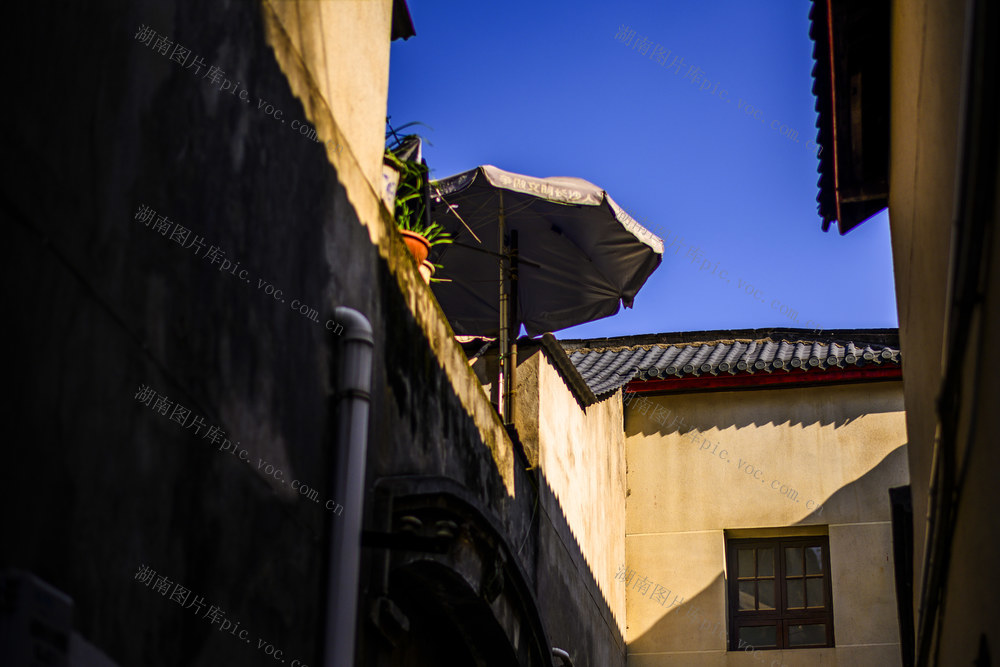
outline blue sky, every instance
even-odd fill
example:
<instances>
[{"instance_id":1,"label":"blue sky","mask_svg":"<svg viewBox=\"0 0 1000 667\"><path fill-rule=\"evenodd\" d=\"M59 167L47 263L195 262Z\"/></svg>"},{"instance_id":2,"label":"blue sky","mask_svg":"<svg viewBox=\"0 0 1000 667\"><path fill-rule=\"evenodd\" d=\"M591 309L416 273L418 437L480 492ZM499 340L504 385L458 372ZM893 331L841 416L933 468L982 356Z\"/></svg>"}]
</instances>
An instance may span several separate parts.
<instances>
[{"instance_id":1,"label":"blue sky","mask_svg":"<svg viewBox=\"0 0 1000 667\"><path fill-rule=\"evenodd\" d=\"M807 1L555 2L458 3L441 0L407 0L418 35L392 44L388 109L394 126L417 120L431 127L416 128L431 144L424 154L436 179L485 164L538 177L577 176L598 185L665 242L664 260L637 296L633 310L555 333L563 339L678 331L808 325L823 329L897 326L888 219L885 211L844 236L822 230L816 207L817 182L816 133ZM622 27L636 32L628 45L619 34Z\"/></svg>"}]
</instances>

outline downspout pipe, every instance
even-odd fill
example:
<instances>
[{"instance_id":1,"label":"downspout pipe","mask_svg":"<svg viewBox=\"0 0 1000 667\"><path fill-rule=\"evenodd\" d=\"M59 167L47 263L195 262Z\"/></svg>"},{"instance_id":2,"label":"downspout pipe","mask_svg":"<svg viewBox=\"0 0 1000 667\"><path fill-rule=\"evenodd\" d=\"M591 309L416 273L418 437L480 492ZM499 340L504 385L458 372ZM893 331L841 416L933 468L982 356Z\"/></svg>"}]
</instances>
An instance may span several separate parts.
<instances>
[{"instance_id":1,"label":"downspout pipe","mask_svg":"<svg viewBox=\"0 0 1000 667\"><path fill-rule=\"evenodd\" d=\"M344 307L335 307L334 320L344 327L334 386L334 421L335 425L334 449L331 455L330 489L333 496L344 508L340 515L330 512L323 660L324 667L348 667L354 664L358 578L360 558L364 489L374 338L370 321L358 311Z\"/></svg>"}]
</instances>

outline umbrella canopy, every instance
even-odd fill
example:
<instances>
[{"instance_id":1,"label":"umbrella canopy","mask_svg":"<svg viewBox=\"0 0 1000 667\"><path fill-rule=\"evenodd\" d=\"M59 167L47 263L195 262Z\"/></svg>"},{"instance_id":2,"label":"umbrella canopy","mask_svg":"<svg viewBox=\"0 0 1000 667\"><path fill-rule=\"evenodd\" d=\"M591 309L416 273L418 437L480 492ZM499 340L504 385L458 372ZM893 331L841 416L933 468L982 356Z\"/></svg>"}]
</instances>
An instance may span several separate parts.
<instances>
[{"instance_id":1,"label":"umbrella canopy","mask_svg":"<svg viewBox=\"0 0 1000 667\"><path fill-rule=\"evenodd\" d=\"M511 283L517 310L514 316L532 336L617 314L621 304L631 308L636 294L662 260L663 242L626 214L602 189L583 179L567 177L536 178L508 172L488 164L432 183L432 218L453 235L456 243L432 248L432 260L444 266L437 275L451 281L432 283L433 291L457 334L497 336L500 320L498 260L507 255L498 232L502 212L504 229L517 235L517 276Z\"/></svg>"}]
</instances>

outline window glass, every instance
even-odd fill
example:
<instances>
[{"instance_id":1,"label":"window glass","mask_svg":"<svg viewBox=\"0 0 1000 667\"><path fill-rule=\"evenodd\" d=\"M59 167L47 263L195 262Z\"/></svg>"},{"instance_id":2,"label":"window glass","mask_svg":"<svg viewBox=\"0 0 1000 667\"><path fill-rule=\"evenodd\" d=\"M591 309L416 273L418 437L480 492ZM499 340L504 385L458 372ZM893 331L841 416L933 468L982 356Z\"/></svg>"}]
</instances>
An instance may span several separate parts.
<instances>
[{"instance_id":1,"label":"window glass","mask_svg":"<svg viewBox=\"0 0 1000 667\"><path fill-rule=\"evenodd\" d=\"M755 581L741 581L739 584L739 609L744 610L752 610L756 609L755 602Z\"/></svg>"},{"instance_id":2,"label":"window glass","mask_svg":"<svg viewBox=\"0 0 1000 667\"><path fill-rule=\"evenodd\" d=\"M790 609L801 608L805 608L805 602L803 584L802 579L790 579L786 581L786 593L787 607Z\"/></svg>"},{"instance_id":3,"label":"window glass","mask_svg":"<svg viewBox=\"0 0 1000 667\"><path fill-rule=\"evenodd\" d=\"M822 563L822 547L816 546L812 546L805 549L806 574L823 574Z\"/></svg>"},{"instance_id":4,"label":"window glass","mask_svg":"<svg viewBox=\"0 0 1000 667\"><path fill-rule=\"evenodd\" d=\"M759 596L759 609L764 610L771 610L775 609L775 581L773 580L761 580L758 582Z\"/></svg>"},{"instance_id":5,"label":"window glass","mask_svg":"<svg viewBox=\"0 0 1000 667\"><path fill-rule=\"evenodd\" d=\"M815 608L824 606L824 582L822 577L810 578L806 580L806 591L808 607Z\"/></svg>"},{"instance_id":6,"label":"window glass","mask_svg":"<svg viewBox=\"0 0 1000 667\"><path fill-rule=\"evenodd\" d=\"M777 634L775 626L746 626L739 629L738 637L744 644L750 644L757 648L770 647L776 646L776 640Z\"/></svg>"},{"instance_id":7,"label":"window glass","mask_svg":"<svg viewBox=\"0 0 1000 667\"><path fill-rule=\"evenodd\" d=\"M757 576L762 577L769 577L774 576L774 549L768 548L762 548L757 550L758 564L758 569Z\"/></svg>"},{"instance_id":8,"label":"window glass","mask_svg":"<svg viewBox=\"0 0 1000 667\"><path fill-rule=\"evenodd\" d=\"M754 577L754 549L740 549L738 552L738 576L741 578L750 578Z\"/></svg>"},{"instance_id":9,"label":"window glass","mask_svg":"<svg viewBox=\"0 0 1000 667\"><path fill-rule=\"evenodd\" d=\"M788 630L789 634L789 646L815 645L818 644L822 645L826 643L826 628L825 624L804 624L802 625L790 625Z\"/></svg>"},{"instance_id":10,"label":"window glass","mask_svg":"<svg viewBox=\"0 0 1000 667\"><path fill-rule=\"evenodd\" d=\"M803 574L802 563L802 555L803 549L800 547L785 547L785 564L787 576L800 576Z\"/></svg>"}]
</instances>

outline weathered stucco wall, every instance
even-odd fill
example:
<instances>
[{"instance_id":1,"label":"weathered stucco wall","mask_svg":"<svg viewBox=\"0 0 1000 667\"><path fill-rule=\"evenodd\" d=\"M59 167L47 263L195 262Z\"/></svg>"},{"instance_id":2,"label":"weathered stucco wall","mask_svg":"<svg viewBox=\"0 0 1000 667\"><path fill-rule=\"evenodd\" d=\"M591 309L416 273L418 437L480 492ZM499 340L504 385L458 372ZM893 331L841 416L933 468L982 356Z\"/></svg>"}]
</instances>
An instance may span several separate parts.
<instances>
[{"instance_id":1,"label":"weathered stucco wall","mask_svg":"<svg viewBox=\"0 0 1000 667\"><path fill-rule=\"evenodd\" d=\"M75 599L77 630L121 665L273 664L255 642L265 639L292 658L316 665L315 640L322 604L323 539L327 510L289 488L296 479L329 498L329 378L338 338L324 327L334 305L349 305L370 315L378 331L384 327L373 285L385 271L319 146L256 108L258 95L296 121L307 121L267 43L259 4L231 2L228 8L149 2L96 4L83 9L21 6L15 19L26 42L47 45L9 83L26 94L17 130L7 130L9 155L23 166L5 180L5 217L12 232L9 268L22 286L9 304L22 314L13 333L23 354L10 371L18 387L16 440L34 444L18 449L2 484L6 508L45 489L44 501L22 505L4 517L15 540L5 540L1 564L30 570ZM251 646L134 578L142 564L182 586L251 633ZM199 74L134 38L143 25L192 51L204 63ZM200 431L177 422L134 399L144 384L202 420ZM249 104L204 78L209 66L219 67L250 92ZM253 464L204 439L211 427L223 430ZM244 272L245 280L205 258L213 245ZM135 218L143 205L162 218L164 234ZM170 235L177 224L190 231L187 249ZM317 310L314 320L292 309L294 298ZM260 460L282 471L286 484L256 467ZM60 86L36 85L59 72ZM258 288L259 279L276 286L273 296Z\"/></svg>"},{"instance_id":2,"label":"weathered stucco wall","mask_svg":"<svg viewBox=\"0 0 1000 667\"><path fill-rule=\"evenodd\" d=\"M546 354L539 352L532 356L539 400L537 423L539 465L548 483L550 493L544 497L547 517L563 514L566 526L554 525L554 536L561 544L553 544L553 553L572 553L575 546L580 556L553 562L560 568L573 567L568 572L550 572L550 577L584 581L590 590L580 592L598 600L599 617L592 620L606 636L619 644L619 654L606 655L584 652L594 664L622 664L624 653L622 634L624 623L624 591L613 584L616 568L624 562L625 506L625 454L620 401L615 395L583 409ZM595 642L585 635L567 632L566 643L592 643L595 652L606 647L605 641ZM550 595L540 594L541 604L555 608L564 602ZM578 605L581 611L594 615L585 597ZM575 623L565 623L566 631L573 631ZM543 591L550 590L543 582Z\"/></svg>"},{"instance_id":3,"label":"weathered stucco wall","mask_svg":"<svg viewBox=\"0 0 1000 667\"><path fill-rule=\"evenodd\" d=\"M940 650L942 664L967 664L983 657L983 641L994 656L1000 643L1000 625L996 621L995 601L1000 595L1000 579L995 574L995 564L1000 558L1000 543L995 538L998 523L996 509L998 494L995 471L1000 464L1000 451L995 442L1000 385L996 373L976 370L994 368L997 355L995 341L1000 329L1000 278L997 273L1000 237L995 231L1000 212L994 195L992 212L976 212L977 223L989 216L993 247L987 251L992 259L976 281L981 287L979 314L968 329L968 344L946 339L948 288L956 284L948 266L953 257L953 232L964 125L963 107L966 90L963 63L972 36L967 33L966 10L972 3L943 0L892 3L892 40L890 190L889 206L901 343L907 357L905 384L914 526L914 614L918 634L926 540L928 504L939 396L942 392L943 346L962 348L964 369L957 458L959 466L967 466L951 547L951 563L945 583ZM972 149L983 155L1000 154L1000 146L987 144L978 136ZM995 108L985 101L985 124L996 123ZM995 40L995 24L986 37L986 41Z\"/></svg>"},{"instance_id":4,"label":"weathered stucco wall","mask_svg":"<svg viewBox=\"0 0 1000 667\"><path fill-rule=\"evenodd\" d=\"M509 490L514 493L512 448L502 424L484 393L439 305L417 271L416 266L401 240L394 223L379 194L381 183L381 157L384 145L384 125L380 119L378 133L368 132L352 140L315 81L330 79L325 72L340 65L329 60L328 49L335 49L328 39L322 49L309 41L319 39L314 33L291 28L288 22L329 22L328 7L364 5L364 0L317 2L310 0L284 0L262 4L269 43L294 95L301 101L350 202L381 258L386 261L406 303L460 398L463 407L474 419ZM380 40L385 29L383 11L361 11L362 26L368 26ZM386 81L380 72L374 72L369 86L384 93ZM365 84L366 76L357 73L349 78L352 91ZM371 152L379 156L374 167L360 161ZM384 118L384 99L380 108L376 103L367 110ZM382 60L368 61L368 67L378 67ZM275 7L280 4L283 11L277 12ZM384 4L391 8L391 1L385 0ZM360 96L368 100L370 93ZM353 152L356 145L360 154Z\"/></svg>"},{"instance_id":5,"label":"weathered stucco wall","mask_svg":"<svg viewBox=\"0 0 1000 667\"><path fill-rule=\"evenodd\" d=\"M593 664L625 665L624 629L625 592L613 582L616 569L625 559L625 455L620 396L613 396L583 409L544 349L522 344L518 359L515 424L528 464L536 469L542 482L538 554L536 581L539 606L551 624L552 643ZM494 394L492 380L497 372L496 352L489 351L474 365L486 396Z\"/></svg>"},{"instance_id":6,"label":"weathered stucco wall","mask_svg":"<svg viewBox=\"0 0 1000 667\"><path fill-rule=\"evenodd\" d=\"M673 591L664 606L636 592L634 579L627 590L629 665L752 665L763 659L787 665L841 664L879 666L898 661L899 652L890 539L888 488L907 483L902 387L897 381L823 387L684 394L650 397L654 404L672 412L664 427L630 406L626 411L625 430L628 471L626 551L629 569ZM759 652L759 656L726 650L725 531L788 527L788 532L829 530L837 648ZM699 442L681 436L697 430ZM676 595L684 599L671 607ZM737 533L746 538L760 533Z\"/></svg>"},{"instance_id":7,"label":"weathered stucco wall","mask_svg":"<svg viewBox=\"0 0 1000 667\"><path fill-rule=\"evenodd\" d=\"M390 39L393 4L391 0L336 0L321 2L314 0L263 0L263 6L273 20L268 26L281 34L271 34L272 43L280 44L287 39L294 47L297 58L308 68L308 84L312 89L312 101L324 106L334 118L364 176L376 191L380 190L389 74ZM296 71L294 64L283 62L283 68L290 74ZM329 144L336 153L343 149L335 140Z\"/></svg>"},{"instance_id":8,"label":"weathered stucco wall","mask_svg":"<svg viewBox=\"0 0 1000 667\"><path fill-rule=\"evenodd\" d=\"M322 584L331 423L328 410L339 339L324 326L336 304L356 308L371 318L376 338L371 436L374 455L385 455L384 442L406 442L413 452L445 450L436 461L497 508L504 525L524 535L531 515L531 494L514 501L513 450L405 248L391 236L392 223L353 151L381 153L385 87L384 63L373 57L351 75L363 98L382 96L382 111L372 111L378 132L347 131L310 95L309 74L265 5L238 3L208 8L182 3L134 3L124 12L115 2L78 11L65 7L54 21L45 6L20 6L15 16L27 41L52 45L20 69L9 84L27 92L17 130L6 134L9 156L22 166L4 181L4 222L12 232L7 268L20 286L8 304L20 313L12 332L19 353L9 369L16 386L14 440L32 445L16 448L2 484L8 530L0 565L28 569L75 599L77 630L121 664L167 665L274 664L274 658L224 632L133 578L142 563L224 610L227 618L306 664L315 664ZM206 424L199 433L134 400L143 383L189 409ZM205 63L199 75L134 38L142 24L195 52ZM135 219L141 205L188 229L203 241L199 254ZM291 119L317 124L333 144L317 144L257 108L258 95ZM354 42L378 41L386 54L385 2L367 4L384 10L349 36ZM319 505L257 468L258 458L319 492ZM250 92L249 103L205 80L207 66L218 66ZM221 428L252 462L220 450L203 437L209 427ZM247 272L245 280L204 257L212 245ZM312 316L291 309L294 298L316 311ZM66 79L58 86L37 86L54 73ZM428 421L414 433L415 413ZM257 287L259 279L274 286L271 294ZM294 94L300 83L308 109ZM79 58L85 40L92 57Z\"/></svg>"},{"instance_id":9,"label":"weathered stucco wall","mask_svg":"<svg viewBox=\"0 0 1000 667\"><path fill-rule=\"evenodd\" d=\"M935 400L940 390L946 299L954 206L962 72L964 21L963 3L937 0L893 4L891 101L890 216L895 284L901 344L907 359L905 379L913 516L922 518L914 522L914 576L917 583L921 579L925 523L936 415Z\"/></svg>"},{"instance_id":10,"label":"weathered stucco wall","mask_svg":"<svg viewBox=\"0 0 1000 667\"><path fill-rule=\"evenodd\" d=\"M77 631L121 665L273 665L277 659L257 648L258 638L283 651L285 659L317 665L324 588L326 499L330 498L331 402L340 340L325 324L338 304L357 309L371 319L375 340L365 517L373 517L375 480L389 476L436 475L456 483L482 506L509 546L529 584L526 607L536 606L539 573L566 572L546 580L546 624L559 629L572 654L622 657L622 640L607 629L607 606L593 580L573 568L585 563L542 476L527 471L397 233L375 187L382 148L389 1L379 2L273 2L199 6L188 3L102 3L79 10L21 5L12 11L27 45L49 45L12 74L10 86L27 92L17 128L4 135L9 158L21 166L5 178L3 215L9 230L10 307L16 311L9 381L15 386L12 459L2 471L6 529L0 566L28 569L75 600ZM249 645L134 578L144 564L224 611L253 640ZM363 553L359 610L359 654L370 664L384 664L387 640L371 628L366 587L377 578L368 548ZM194 52L204 63L200 75L134 38L142 24ZM200 433L134 400L144 384L204 419ZM204 243L199 253L135 218L142 205L188 229ZM221 67L250 97L234 95L204 77L209 66ZM246 458L222 451L203 437L210 426L220 428ZM247 274L232 273L204 256L213 245ZM291 119L316 126L320 143L290 129ZM552 517L542 530L536 508L539 487ZM314 488L320 503L289 489L292 479ZM340 38L319 48L318 25ZM257 108L258 98L284 113L281 118Z\"/></svg>"}]
</instances>

